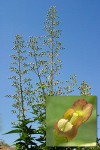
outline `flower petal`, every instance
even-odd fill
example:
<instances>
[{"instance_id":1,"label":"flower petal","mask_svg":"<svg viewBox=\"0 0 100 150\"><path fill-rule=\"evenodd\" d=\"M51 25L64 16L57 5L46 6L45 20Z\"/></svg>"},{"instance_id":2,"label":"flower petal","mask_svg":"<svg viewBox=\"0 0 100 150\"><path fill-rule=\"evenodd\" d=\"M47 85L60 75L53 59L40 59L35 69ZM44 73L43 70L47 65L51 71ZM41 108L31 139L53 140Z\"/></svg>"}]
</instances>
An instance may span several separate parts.
<instances>
[{"instance_id":1,"label":"flower petal","mask_svg":"<svg viewBox=\"0 0 100 150\"><path fill-rule=\"evenodd\" d=\"M79 117L76 122L75 121L73 125L77 128L79 128L79 127L83 122L83 116L81 117Z\"/></svg>"},{"instance_id":2,"label":"flower petal","mask_svg":"<svg viewBox=\"0 0 100 150\"><path fill-rule=\"evenodd\" d=\"M63 118L68 120L69 121L73 115L74 111L75 110L71 108L67 110L63 116Z\"/></svg>"},{"instance_id":3,"label":"flower petal","mask_svg":"<svg viewBox=\"0 0 100 150\"><path fill-rule=\"evenodd\" d=\"M82 99L80 99L75 102L74 103L72 107L75 111L78 110L82 110L85 105L87 105L87 104L86 100Z\"/></svg>"},{"instance_id":4,"label":"flower petal","mask_svg":"<svg viewBox=\"0 0 100 150\"><path fill-rule=\"evenodd\" d=\"M91 115L92 113L93 108L92 104L86 104L88 105L84 106L83 111L83 122L87 121Z\"/></svg>"},{"instance_id":5,"label":"flower petal","mask_svg":"<svg viewBox=\"0 0 100 150\"><path fill-rule=\"evenodd\" d=\"M72 129L66 132L65 133L65 137L66 137L68 141L70 141L76 136L77 132L78 127L77 129L76 126L73 126Z\"/></svg>"}]
</instances>

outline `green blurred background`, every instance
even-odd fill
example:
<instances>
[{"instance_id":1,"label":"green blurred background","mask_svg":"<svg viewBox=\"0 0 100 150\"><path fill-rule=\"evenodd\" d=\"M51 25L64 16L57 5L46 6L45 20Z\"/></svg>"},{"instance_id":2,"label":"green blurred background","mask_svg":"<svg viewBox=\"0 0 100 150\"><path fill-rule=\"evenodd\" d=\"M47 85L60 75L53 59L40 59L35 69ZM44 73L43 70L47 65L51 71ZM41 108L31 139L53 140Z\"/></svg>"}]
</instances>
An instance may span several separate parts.
<instances>
[{"instance_id":1,"label":"green blurred background","mask_svg":"<svg viewBox=\"0 0 100 150\"><path fill-rule=\"evenodd\" d=\"M48 96L46 100L46 122L47 126L46 135L46 145L49 146L54 146L55 140L53 132L53 128L56 122L61 118L62 118L63 114L73 105L73 103L79 99L85 99L87 102L92 104L93 106L93 111L91 117L83 124L79 127L78 132L76 136L72 141L67 143L68 142L63 142L58 146L79 146L84 144L96 142L97 132L96 134L97 128L97 124L96 115L97 117L96 110L96 101L97 97L95 96Z\"/></svg>"}]
</instances>

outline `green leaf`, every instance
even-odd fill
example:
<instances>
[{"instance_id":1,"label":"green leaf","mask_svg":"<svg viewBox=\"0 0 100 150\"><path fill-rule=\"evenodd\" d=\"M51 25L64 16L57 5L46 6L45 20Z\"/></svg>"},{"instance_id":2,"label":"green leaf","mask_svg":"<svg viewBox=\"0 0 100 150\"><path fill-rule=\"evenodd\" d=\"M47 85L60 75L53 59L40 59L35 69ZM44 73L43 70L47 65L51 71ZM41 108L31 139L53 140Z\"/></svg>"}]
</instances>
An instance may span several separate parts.
<instances>
[{"instance_id":1,"label":"green leaf","mask_svg":"<svg viewBox=\"0 0 100 150\"><path fill-rule=\"evenodd\" d=\"M8 134L17 133L21 133L22 131L18 129L14 129L16 130L12 130L4 134Z\"/></svg>"}]
</instances>

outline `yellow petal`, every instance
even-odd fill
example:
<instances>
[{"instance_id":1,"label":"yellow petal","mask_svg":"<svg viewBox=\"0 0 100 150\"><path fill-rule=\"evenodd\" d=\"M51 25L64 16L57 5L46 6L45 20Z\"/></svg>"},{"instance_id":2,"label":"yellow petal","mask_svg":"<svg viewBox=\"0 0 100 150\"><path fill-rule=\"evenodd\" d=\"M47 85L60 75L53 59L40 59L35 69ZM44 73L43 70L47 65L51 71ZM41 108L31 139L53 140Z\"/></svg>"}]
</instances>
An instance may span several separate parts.
<instances>
[{"instance_id":1,"label":"yellow petal","mask_svg":"<svg viewBox=\"0 0 100 150\"><path fill-rule=\"evenodd\" d=\"M68 112L67 110L63 116L64 119L70 120L73 115L74 111L74 109L70 108L69 110L68 108Z\"/></svg>"}]
</instances>

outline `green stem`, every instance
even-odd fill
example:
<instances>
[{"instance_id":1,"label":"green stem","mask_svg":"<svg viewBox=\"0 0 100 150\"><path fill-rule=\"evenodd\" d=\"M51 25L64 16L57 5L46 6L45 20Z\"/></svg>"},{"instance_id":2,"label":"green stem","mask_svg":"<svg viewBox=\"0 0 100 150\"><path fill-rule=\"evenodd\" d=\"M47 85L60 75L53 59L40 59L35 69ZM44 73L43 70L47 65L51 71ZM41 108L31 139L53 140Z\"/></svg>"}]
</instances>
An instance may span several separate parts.
<instances>
[{"instance_id":1,"label":"green stem","mask_svg":"<svg viewBox=\"0 0 100 150\"><path fill-rule=\"evenodd\" d=\"M18 61L19 73L19 79L20 85L19 83L20 89L21 103L22 111L23 121L25 119L25 115L24 104L23 92L22 85L22 81L21 68L20 55L20 53L18 53L19 63Z\"/></svg>"}]
</instances>

